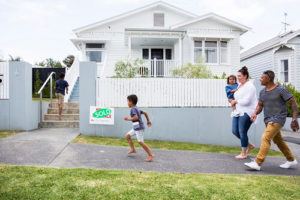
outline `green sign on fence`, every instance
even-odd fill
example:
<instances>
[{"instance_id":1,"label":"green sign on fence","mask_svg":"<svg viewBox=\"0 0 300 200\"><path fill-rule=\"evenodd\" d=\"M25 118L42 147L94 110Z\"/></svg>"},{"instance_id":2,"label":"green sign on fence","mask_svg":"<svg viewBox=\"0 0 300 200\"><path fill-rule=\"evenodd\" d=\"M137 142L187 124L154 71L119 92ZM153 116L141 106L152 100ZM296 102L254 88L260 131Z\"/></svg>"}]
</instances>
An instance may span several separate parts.
<instances>
[{"instance_id":1,"label":"green sign on fence","mask_svg":"<svg viewBox=\"0 0 300 200\"><path fill-rule=\"evenodd\" d=\"M90 124L96 124L109 125L113 125L114 123L114 109L112 108L104 108L92 106L90 106Z\"/></svg>"}]
</instances>

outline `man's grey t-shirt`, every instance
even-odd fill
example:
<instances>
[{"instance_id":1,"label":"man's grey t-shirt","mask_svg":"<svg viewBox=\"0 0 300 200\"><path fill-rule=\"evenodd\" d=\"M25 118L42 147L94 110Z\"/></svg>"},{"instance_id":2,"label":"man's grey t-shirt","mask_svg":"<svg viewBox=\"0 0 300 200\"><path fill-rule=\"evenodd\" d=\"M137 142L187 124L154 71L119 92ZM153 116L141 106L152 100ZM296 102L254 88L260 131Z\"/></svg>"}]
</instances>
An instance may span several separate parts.
<instances>
[{"instance_id":1,"label":"man's grey t-shirt","mask_svg":"<svg viewBox=\"0 0 300 200\"><path fill-rule=\"evenodd\" d=\"M264 119L265 123L272 122L281 124L283 126L285 123L287 115L287 106L286 104L289 99L292 98L292 94L283 87L279 85L271 91L267 91L266 88L265 88L260 91L259 98L259 102L260 100L263 104L264 114Z\"/></svg>"}]
</instances>

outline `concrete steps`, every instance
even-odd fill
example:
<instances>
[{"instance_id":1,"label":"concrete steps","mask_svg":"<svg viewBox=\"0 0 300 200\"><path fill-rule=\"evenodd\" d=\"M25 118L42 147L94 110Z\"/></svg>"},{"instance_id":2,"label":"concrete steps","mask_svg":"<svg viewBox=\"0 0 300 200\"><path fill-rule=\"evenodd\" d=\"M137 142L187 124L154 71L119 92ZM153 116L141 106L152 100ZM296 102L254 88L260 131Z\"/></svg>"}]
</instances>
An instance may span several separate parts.
<instances>
[{"instance_id":1,"label":"concrete steps","mask_svg":"<svg viewBox=\"0 0 300 200\"><path fill-rule=\"evenodd\" d=\"M49 106L47 112L44 116L43 122L40 125L40 127L45 128L78 128L79 126L79 103L72 102L64 103L61 119L59 119L59 114L58 105L57 101L53 101Z\"/></svg>"},{"instance_id":2,"label":"concrete steps","mask_svg":"<svg viewBox=\"0 0 300 200\"><path fill-rule=\"evenodd\" d=\"M79 128L79 121L44 121L41 123L41 127L44 128Z\"/></svg>"}]
</instances>

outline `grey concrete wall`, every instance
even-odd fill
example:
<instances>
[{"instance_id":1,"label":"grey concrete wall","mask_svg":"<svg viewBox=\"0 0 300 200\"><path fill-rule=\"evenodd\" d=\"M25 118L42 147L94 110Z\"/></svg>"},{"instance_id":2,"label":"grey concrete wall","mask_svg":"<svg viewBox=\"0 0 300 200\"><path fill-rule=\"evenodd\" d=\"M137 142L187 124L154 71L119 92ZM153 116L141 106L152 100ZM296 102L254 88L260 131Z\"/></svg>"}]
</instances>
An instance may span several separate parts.
<instances>
[{"instance_id":1,"label":"grey concrete wall","mask_svg":"<svg viewBox=\"0 0 300 200\"><path fill-rule=\"evenodd\" d=\"M145 139L177 141L182 141L207 144L230 145L240 145L239 140L232 135L231 130L231 118L230 116L231 108L218 108L198 107L196 108L140 108L149 113L153 126L153 127L145 130ZM131 129L131 124L123 120L124 116L129 114L129 108L115 108L115 125L95 125L89 124L89 107L95 105L96 93L96 64L85 62L80 64L80 133L88 135L94 135L116 137L123 137L125 133ZM259 145L264 126L260 115L256 124L253 124L249 132L250 141L257 145Z\"/></svg>"},{"instance_id":2,"label":"grey concrete wall","mask_svg":"<svg viewBox=\"0 0 300 200\"><path fill-rule=\"evenodd\" d=\"M0 126L0 130L30 130L38 128L39 118L39 106L38 102L32 102L32 66L25 62L10 62L9 65L9 77L10 75L9 84L10 98L7 100L0 100L0 120L1 118Z\"/></svg>"}]
</instances>

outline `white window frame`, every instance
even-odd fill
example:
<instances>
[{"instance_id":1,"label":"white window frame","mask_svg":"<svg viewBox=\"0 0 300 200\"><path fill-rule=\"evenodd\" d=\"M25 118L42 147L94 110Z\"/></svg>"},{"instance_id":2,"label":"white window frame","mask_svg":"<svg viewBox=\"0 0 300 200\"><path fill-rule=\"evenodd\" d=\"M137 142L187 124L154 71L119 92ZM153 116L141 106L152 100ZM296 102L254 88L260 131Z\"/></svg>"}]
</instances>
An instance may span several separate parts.
<instances>
[{"instance_id":1,"label":"white window frame","mask_svg":"<svg viewBox=\"0 0 300 200\"><path fill-rule=\"evenodd\" d=\"M219 63L223 65L228 65L230 63L229 60L230 56L229 58L229 41L227 40L220 40L219 43ZM222 62L222 53L221 49L225 47L221 47L221 42L227 42L227 59L226 57L227 61L226 62Z\"/></svg>"},{"instance_id":2,"label":"white window frame","mask_svg":"<svg viewBox=\"0 0 300 200\"><path fill-rule=\"evenodd\" d=\"M278 63L278 80L282 82L283 83L290 83L291 81L291 58L289 57L280 57ZM288 61L288 82L285 82L284 77L284 75L282 78L282 74L285 72L281 70L281 66L282 62L283 61L286 60Z\"/></svg>"},{"instance_id":3,"label":"white window frame","mask_svg":"<svg viewBox=\"0 0 300 200\"><path fill-rule=\"evenodd\" d=\"M85 47L84 54L84 55L87 61L88 61L86 53L87 55L87 52L91 52L96 51L102 52L102 60L101 62L97 62L95 63L102 64L105 62L106 50L106 43L102 42L98 42L101 43L105 44L104 45L104 48L86 48L86 44L85 42L84 49Z\"/></svg>"},{"instance_id":4,"label":"white window frame","mask_svg":"<svg viewBox=\"0 0 300 200\"><path fill-rule=\"evenodd\" d=\"M204 39L205 38L201 39L195 39L194 38L192 48L193 46L192 61L193 63L197 63L195 61L195 48L201 48L199 47L195 47L195 41L201 41L202 43L202 57L204 64L211 65L229 65L230 63L230 42L231 41L222 39L224 40ZM205 41L212 41L217 42L217 62L215 63L210 63L206 62L205 57ZM222 40L223 42L227 42L227 62L224 62L226 63L221 62L221 44Z\"/></svg>"},{"instance_id":5,"label":"white window frame","mask_svg":"<svg viewBox=\"0 0 300 200\"><path fill-rule=\"evenodd\" d=\"M219 55L218 57L219 52L219 48L218 41L216 40L204 40L203 43L204 46L204 50L202 54L204 55L203 57L206 64L215 65L215 64L219 64ZM205 42L216 42L217 44L216 51L217 59L216 57L216 62L207 62L206 59L205 53L206 49Z\"/></svg>"}]
</instances>

